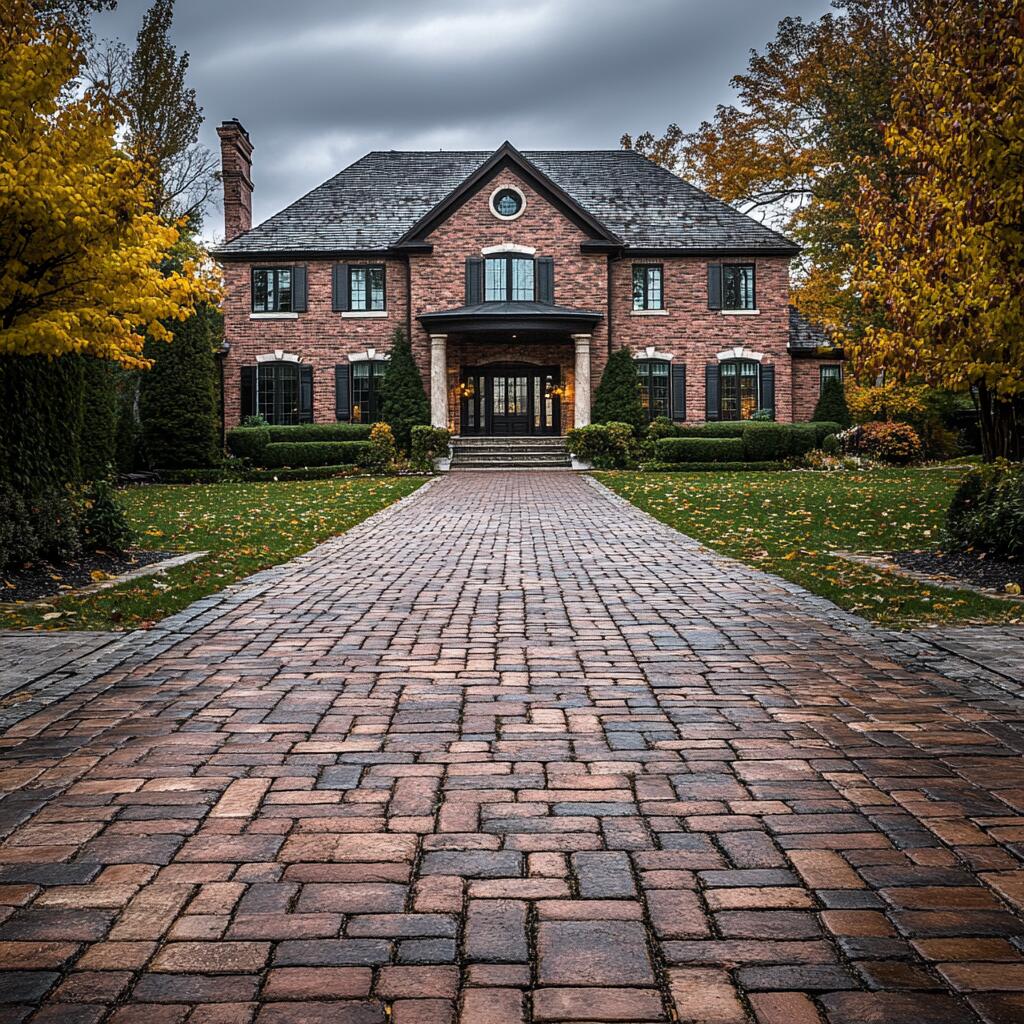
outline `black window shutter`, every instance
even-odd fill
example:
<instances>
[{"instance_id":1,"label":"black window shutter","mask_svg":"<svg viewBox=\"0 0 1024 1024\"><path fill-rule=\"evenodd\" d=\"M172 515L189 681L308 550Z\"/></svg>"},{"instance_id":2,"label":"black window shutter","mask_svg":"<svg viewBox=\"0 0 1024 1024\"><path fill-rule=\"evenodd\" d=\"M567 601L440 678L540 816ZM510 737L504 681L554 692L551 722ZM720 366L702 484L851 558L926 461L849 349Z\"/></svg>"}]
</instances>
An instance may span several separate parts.
<instances>
[{"instance_id":1,"label":"black window shutter","mask_svg":"<svg viewBox=\"0 0 1024 1024\"><path fill-rule=\"evenodd\" d=\"M684 421L686 417L686 365L681 363L673 363L671 367L672 395L672 418L676 421Z\"/></svg>"},{"instance_id":2,"label":"black window shutter","mask_svg":"<svg viewBox=\"0 0 1024 1024\"><path fill-rule=\"evenodd\" d=\"M706 401L705 420L714 421L719 419L719 384L720 380L718 363L708 363L705 371Z\"/></svg>"},{"instance_id":3,"label":"black window shutter","mask_svg":"<svg viewBox=\"0 0 1024 1024\"><path fill-rule=\"evenodd\" d=\"M299 423L313 423L313 368L309 365L301 365L300 370Z\"/></svg>"},{"instance_id":4,"label":"black window shutter","mask_svg":"<svg viewBox=\"0 0 1024 1024\"><path fill-rule=\"evenodd\" d=\"M708 308L717 310L722 308L722 268L721 264L713 263L709 263L707 267L708 277Z\"/></svg>"},{"instance_id":5,"label":"black window shutter","mask_svg":"<svg viewBox=\"0 0 1024 1024\"><path fill-rule=\"evenodd\" d=\"M336 419L340 422L347 422L351 420L351 391L350 368L347 363L335 365L336 401Z\"/></svg>"},{"instance_id":6,"label":"black window shutter","mask_svg":"<svg viewBox=\"0 0 1024 1024\"><path fill-rule=\"evenodd\" d=\"M484 260L480 258L468 257L466 261L466 276L465 297L466 305L473 305L483 302L484 291L483 287L484 269Z\"/></svg>"},{"instance_id":7,"label":"black window shutter","mask_svg":"<svg viewBox=\"0 0 1024 1024\"><path fill-rule=\"evenodd\" d=\"M304 312L308 310L307 299L307 269L305 265L292 267L292 312Z\"/></svg>"},{"instance_id":8,"label":"black window shutter","mask_svg":"<svg viewBox=\"0 0 1024 1024\"><path fill-rule=\"evenodd\" d=\"M348 311L350 307L349 294L349 268L347 264L335 264L332 269L332 311L337 312Z\"/></svg>"},{"instance_id":9,"label":"black window shutter","mask_svg":"<svg viewBox=\"0 0 1024 1024\"><path fill-rule=\"evenodd\" d=\"M774 365L761 365L760 372L760 409L771 410L773 420L775 416L775 370Z\"/></svg>"},{"instance_id":10,"label":"black window shutter","mask_svg":"<svg viewBox=\"0 0 1024 1024\"><path fill-rule=\"evenodd\" d=\"M256 374L257 368L253 366L242 366L241 371L241 418L256 414Z\"/></svg>"},{"instance_id":11,"label":"black window shutter","mask_svg":"<svg viewBox=\"0 0 1024 1024\"><path fill-rule=\"evenodd\" d=\"M554 304L554 290L553 269L554 261L552 257L540 257L537 261L537 289L536 300L541 303L548 304Z\"/></svg>"}]
</instances>

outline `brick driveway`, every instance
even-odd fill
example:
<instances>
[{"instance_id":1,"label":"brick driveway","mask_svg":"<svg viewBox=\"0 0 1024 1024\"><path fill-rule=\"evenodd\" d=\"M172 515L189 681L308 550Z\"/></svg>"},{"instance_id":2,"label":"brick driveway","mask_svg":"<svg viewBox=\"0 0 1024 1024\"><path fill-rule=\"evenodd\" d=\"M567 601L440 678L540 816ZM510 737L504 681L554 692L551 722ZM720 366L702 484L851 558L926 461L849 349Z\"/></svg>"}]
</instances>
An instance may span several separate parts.
<instances>
[{"instance_id":1,"label":"brick driveway","mask_svg":"<svg viewBox=\"0 0 1024 1024\"><path fill-rule=\"evenodd\" d=\"M0 1021L138 1024L402 1024L639 1021L781 1024L1024 1020L1024 764L1024 702L896 663L880 636L817 597L710 553L576 475L456 474L276 571L271 586L233 603L162 652L131 660L96 684L24 720L6 733L0 807Z\"/></svg>"}]
</instances>

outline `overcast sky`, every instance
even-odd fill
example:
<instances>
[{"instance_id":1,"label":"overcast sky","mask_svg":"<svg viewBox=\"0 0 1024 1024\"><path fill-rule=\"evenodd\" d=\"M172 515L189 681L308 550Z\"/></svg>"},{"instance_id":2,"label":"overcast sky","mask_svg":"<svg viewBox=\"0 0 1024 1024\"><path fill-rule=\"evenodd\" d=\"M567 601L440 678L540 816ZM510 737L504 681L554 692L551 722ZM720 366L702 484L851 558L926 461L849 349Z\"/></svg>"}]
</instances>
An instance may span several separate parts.
<instances>
[{"instance_id":1,"label":"overcast sky","mask_svg":"<svg viewBox=\"0 0 1024 1024\"><path fill-rule=\"evenodd\" d=\"M729 77L746 68L748 52L774 38L776 22L784 16L818 17L830 7L826 0L518 0L177 0L173 40L191 55L191 79L206 117L201 142L217 150L216 124L236 116L248 130L254 145L254 221L258 223L372 149L494 149L507 137L518 149L617 148L622 132L662 131L673 120L688 130L712 114L716 104L733 100ZM120 0L118 10L95 18L95 35L133 42L148 0ZM223 225L220 209L209 212L206 235L221 237Z\"/></svg>"}]
</instances>

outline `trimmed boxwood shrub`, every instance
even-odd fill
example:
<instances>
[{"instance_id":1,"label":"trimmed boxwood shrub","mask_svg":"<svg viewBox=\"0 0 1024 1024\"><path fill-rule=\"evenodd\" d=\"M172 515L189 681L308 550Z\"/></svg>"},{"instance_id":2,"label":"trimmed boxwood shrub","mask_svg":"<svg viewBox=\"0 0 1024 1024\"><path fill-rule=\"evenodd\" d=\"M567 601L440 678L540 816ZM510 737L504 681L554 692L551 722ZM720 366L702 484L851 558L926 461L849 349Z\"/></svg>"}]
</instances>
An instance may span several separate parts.
<instances>
[{"instance_id":1,"label":"trimmed boxwood shrub","mask_svg":"<svg viewBox=\"0 0 1024 1024\"><path fill-rule=\"evenodd\" d=\"M837 434L845 427L837 421L821 420L812 420L809 425L815 427L816 437L816 446L821 447L826 437Z\"/></svg>"},{"instance_id":2,"label":"trimmed boxwood shrub","mask_svg":"<svg viewBox=\"0 0 1024 1024\"><path fill-rule=\"evenodd\" d=\"M596 469L619 469L628 467L632 460L635 440L633 425L625 423L612 422L599 424L595 423L568 431L566 441L568 449L576 458L591 463Z\"/></svg>"},{"instance_id":3,"label":"trimmed boxwood shrub","mask_svg":"<svg viewBox=\"0 0 1024 1024\"><path fill-rule=\"evenodd\" d=\"M819 446L818 432L815 424L810 423L789 424L789 455L797 457L801 456Z\"/></svg>"},{"instance_id":4,"label":"trimmed boxwood shrub","mask_svg":"<svg viewBox=\"0 0 1024 1024\"><path fill-rule=\"evenodd\" d=\"M658 416L649 424L646 433L647 440L655 441L665 437L671 437L680 436L675 425L665 416Z\"/></svg>"},{"instance_id":5,"label":"trimmed boxwood shrub","mask_svg":"<svg viewBox=\"0 0 1024 1024\"><path fill-rule=\"evenodd\" d=\"M433 471L433 461L448 454L451 435L449 431L445 429L422 425L418 425L411 428L411 440L410 461L415 469L426 472Z\"/></svg>"},{"instance_id":6,"label":"trimmed boxwood shrub","mask_svg":"<svg viewBox=\"0 0 1024 1024\"><path fill-rule=\"evenodd\" d=\"M658 461L671 462L735 462L744 460L744 443L742 438L698 437L663 438L656 443L656 456Z\"/></svg>"},{"instance_id":7,"label":"trimmed boxwood shrub","mask_svg":"<svg viewBox=\"0 0 1024 1024\"><path fill-rule=\"evenodd\" d=\"M369 442L351 441L347 442L281 442L267 444L262 450L259 461L265 468L339 465L346 464L358 464L365 461L369 450Z\"/></svg>"},{"instance_id":8,"label":"trimmed boxwood shrub","mask_svg":"<svg viewBox=\"0 0 1024 1024\"><path fill-rule=\"evenodd\" d=\"M676 429L676 436L683 437L741 437L744 431L751 421L735 421L711 422L698 425L678 425Z\"/></svg>"},{"instance_id":9,"label":"trimmed boxwood shrub","mask_svg":"<svg viewBox=\"0 0 1024 1024\"><path fill-rule=\"evenodd\" d=\"M748 424L745 428L742 435L744 458L751 462L771 460L781 460L790 454L791 434L790 425L771 422L757 422Z\"/></svg>"},{"instance_id":10,"label":"trimmed boxwood shrub","mask_svg":"<svg viewBox=\"0 0 1024 1024\"><path fill-rule=\"evenodd\" d=\"M367 424L333 423L311 423L288 426L269 426L269 441L273 443L290 442L304 442L331 441L335 442L368 440L370 436L371 426Z\"/></svg>"},{"instance_id":11,"label":"trimmed boxwood shrub","mask_svg":"<svg viewBox=\"0 0 1024 1024\"><path fill-rule=\"evenodd\" d=\"M998 464L974 471L965 478L955 494L947 512L946 523L947 533L953 546L963 549L969 548L1002 557L1024 558L1024 465L1006 465Z\"/></svg>"},{"instance_id":12,"label":"trimmed boxwood shrub","mask_svg":"<svg viewBox=\"0 0 1024 1024\"><path fill-rule=\"evenodd\" d=\"M271 441L270 429L266 427L235 427L226 432L226 444L230 453L238 458L248 458L254 462L258 462L264 450Z\"/></svg>"}]
</instances>

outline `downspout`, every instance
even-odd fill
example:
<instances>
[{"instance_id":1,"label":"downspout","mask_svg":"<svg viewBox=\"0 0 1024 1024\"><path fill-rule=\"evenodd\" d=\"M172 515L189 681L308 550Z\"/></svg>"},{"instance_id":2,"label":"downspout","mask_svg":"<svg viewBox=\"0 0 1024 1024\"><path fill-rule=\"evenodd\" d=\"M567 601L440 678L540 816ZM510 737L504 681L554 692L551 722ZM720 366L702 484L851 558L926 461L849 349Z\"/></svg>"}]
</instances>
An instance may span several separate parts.
<instances>
[{"instance_id":1,"label":"downspout","mask_svg":"<svg viewBox=\"0 0 1024 1024\"><path fill-rule=\"evenodd\" d=\"M230 350L230 343L225 339L218 348L216 353L217 357L219 384L220 410L220 447L222 454L225 449L226 439L226 418L225 395L225 375L224 362Z\"/></svg>"},{"instance_id":2,"label":"downspout","mask_svg":"<svg viewBox=\"0 0 1024 1024\"><path fill-rule=\"evenodd\" d=\"M613 260L612 254L608 252L607 259L606 290L607 292L607 354L610 359L613 349L612 292L613 294L612 282L613 274L612 270Z\"/></svg>"}]
</instances>

